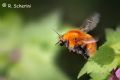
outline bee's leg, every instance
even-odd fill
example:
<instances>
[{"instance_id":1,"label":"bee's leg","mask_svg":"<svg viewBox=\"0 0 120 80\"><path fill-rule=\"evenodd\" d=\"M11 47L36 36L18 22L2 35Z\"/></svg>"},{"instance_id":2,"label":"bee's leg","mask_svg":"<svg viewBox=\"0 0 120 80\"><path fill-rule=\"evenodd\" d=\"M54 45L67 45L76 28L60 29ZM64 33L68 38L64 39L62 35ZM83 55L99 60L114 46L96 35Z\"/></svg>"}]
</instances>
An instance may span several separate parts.
<instances>
[{"instance_id":1,"label":"bee's leg","mask_svg":"<svg viewBox=\"0 0 120 80\"><path fill-rule=\"evenodd\" d=\"M72 52L76 52L76 50L74 48L70 47L68 47L69 51Z\"/></svg>"},{"instance_id":2,"label":"bee's leg","mask_svg":"<svg viewBox=\"0 0 120 80\"><path fill-rule=\"evenodd\" d=\"M82 54L85 59L88 59L89 57L87 53L87 51L85 47L81 47Z\"/></svg>"},{"instance_id":3,"label":"bee's leg","mask_svg":"<svg viewBox=\"0 0 120 80\"><path fill-rule=\"evenodd\" d=\"M82 54L82 56L86 59L90 58L89 57L89 56Z\"/></svg>"},{"instance_id":4,"label":"bee's leg","mask_svg":"<svg viewBox=\"0 0 120 80\"><path fill-rule=\"evenodd\" d=\"M68 49L69 45L69 41L65 41L65 47L67 47Z\"/></svg>"},{"instance_id":5,"label":"bee's leg","mask_svg":"<svg viewBox=\"0 0 120 80\"><path fill-rule=\"evenodd\" d=\"M78 51L77 54L81 54L85 59L88 59L89 56L85 54L81 51Z\"/></svg>"},{"instance_id":6,"label":"bee's leg","mask_svg":"<svg viewBox=\"0 0 120 80\"><path fill-rule=\"evenodd\" d=\"M82 44L80 47L84 55L88 56L87 45L88 44Z\"/></svg>"},{"instance_id":7,"label":"bee's leg","mask_svg":"<svg viewBox=\"0 0 120 80\"><path fill-rule=\"evenodd\" d=\"M86 59L88 59L89 56L87 54L86 48L82 46L77 46L74 48L76 53L79 54L80 54Z\"/></svg>"}]
</instances>

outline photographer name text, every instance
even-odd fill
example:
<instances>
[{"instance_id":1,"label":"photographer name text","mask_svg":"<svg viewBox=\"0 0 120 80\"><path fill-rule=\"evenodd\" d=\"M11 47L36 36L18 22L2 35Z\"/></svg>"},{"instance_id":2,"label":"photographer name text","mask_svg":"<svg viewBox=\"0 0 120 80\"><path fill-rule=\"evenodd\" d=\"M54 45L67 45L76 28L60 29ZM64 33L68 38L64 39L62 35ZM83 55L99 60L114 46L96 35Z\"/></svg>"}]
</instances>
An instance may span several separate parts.
<instances>
[{"instance_id":1,"label":"photographer name text","mask_svg":"<svg viewBox=\"0 0 120 80\"><path fill-rule=\"evenodd\" d=\"M7 8L31 8L32 7L31 4L10 4L4 3L3 2L2 7Z\"/></svg>"}]
</instances>

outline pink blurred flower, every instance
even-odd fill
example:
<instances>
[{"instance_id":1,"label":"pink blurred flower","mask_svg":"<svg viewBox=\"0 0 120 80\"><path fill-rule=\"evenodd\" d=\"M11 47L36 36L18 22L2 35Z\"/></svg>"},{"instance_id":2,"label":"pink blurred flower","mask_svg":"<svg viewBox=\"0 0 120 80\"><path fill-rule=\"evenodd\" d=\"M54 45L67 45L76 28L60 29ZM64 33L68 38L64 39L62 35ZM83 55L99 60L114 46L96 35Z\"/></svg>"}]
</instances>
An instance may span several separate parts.
<instances>
[{"instance_id":1,"label":"pink blurred flower","mask_svg":"<svg viewBox=\"0 0 120 80\"><path fill-rule=\"evenodd\" d=\"M120 68L116 68L115 70L114 68L109 78L109 80L120 80Z\"/></svg>"}]
</instances>

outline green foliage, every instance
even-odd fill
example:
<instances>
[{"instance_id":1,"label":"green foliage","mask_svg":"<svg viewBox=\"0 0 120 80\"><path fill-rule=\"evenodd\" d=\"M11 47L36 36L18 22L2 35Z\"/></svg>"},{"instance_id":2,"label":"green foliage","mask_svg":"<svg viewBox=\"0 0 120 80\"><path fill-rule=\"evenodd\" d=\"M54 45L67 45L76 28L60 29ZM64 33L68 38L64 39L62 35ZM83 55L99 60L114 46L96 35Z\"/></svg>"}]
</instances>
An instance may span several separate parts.
<instances>
[{"instance_id":1,"label":"green foliage","mask_svg":"<svg viewBox=\"0 0 120 80\"><path fill-rule=\"evenodd\" d=\"M56 46L55 45L56 41L57 43L57 35L52 29L58 30L56 29L59 27L61 20L61 13L58 9L58 11L54 11L47 15L37 21L33 22L29 22L23 25L21 18L19 15L12 13L3 18L0 22L1 33L0 34L1 39L0 44L1 49L0 56L0 71L3 76L7 77L7 80L69 80L69 78L61 71L59 69L54 62L54 59L57 54L56 53L59 48ZM14 49L18 48L18 52L14 54L18 54L21 56L18 56L19 59L15 65L15 63L11 63L11 59L9 57ZM5 72L5 74L3 73L1 72Z\"/></svg>"},{"instance_id":2,"label":"green foliage","mask_svg":"<svg viewBox=\"0 0 120 80\"><path fill-rule=\"evenodd\" d=\"M120 30L117 29L116 31L109 29L106 30L106 35L107 39L106 43L101 46L98 50L95 56L90 58L89 59L88 61L84 66L80 72L78 76L78 78L85 74L85 73L90 74L91 78L91 80L106 80L106 79L112 70L113 69L117 67L119 64L120 66L120 46L119 48L120 44L120 40L119 33L120 35Z\"/></svg>"}]
</instances>

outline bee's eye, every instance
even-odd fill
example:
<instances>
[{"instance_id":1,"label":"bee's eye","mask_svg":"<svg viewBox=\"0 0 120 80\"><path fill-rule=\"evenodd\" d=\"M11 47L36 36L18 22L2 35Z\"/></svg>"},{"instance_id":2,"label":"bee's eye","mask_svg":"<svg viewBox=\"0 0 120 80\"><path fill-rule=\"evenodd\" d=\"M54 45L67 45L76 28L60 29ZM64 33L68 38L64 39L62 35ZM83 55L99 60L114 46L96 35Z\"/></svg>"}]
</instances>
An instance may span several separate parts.
<instances>
[{"instance_id":1,"label":"bee's eye","mask_svg":"<svg viewBox=\"0 0 120 80\"><path fill-rule=\"evenodd\" d=\"M62 41L60 41L59 45L62 46L66 43Z\"/></svg>"}]
</instances>

